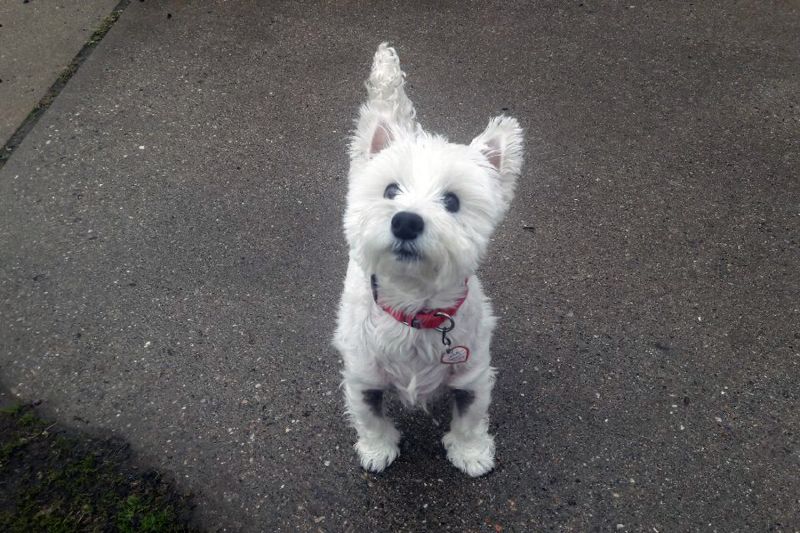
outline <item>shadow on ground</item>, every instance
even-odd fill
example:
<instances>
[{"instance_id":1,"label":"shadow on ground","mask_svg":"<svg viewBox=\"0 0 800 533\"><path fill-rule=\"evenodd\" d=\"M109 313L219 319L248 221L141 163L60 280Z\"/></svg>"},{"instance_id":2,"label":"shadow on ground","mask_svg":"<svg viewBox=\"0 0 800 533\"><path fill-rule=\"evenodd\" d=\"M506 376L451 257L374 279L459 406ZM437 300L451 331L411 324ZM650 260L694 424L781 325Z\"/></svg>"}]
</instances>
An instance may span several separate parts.
<instances>
[{"instance_id":1,"label":"shadow on ground","mask_svg":"<svg viewBox=\"0 0 800 533\"><path fill-rule=\"evenodd\" d=\"M193 506L191 497L177 492L172 483L156 471L142 467L136 461L127 442L119 437L101 437L64 428L41 418L34 405L10 402L8 394L0 388L0 531L13 532L46 531L110 531L133 532L194 531L190 524Z\"/></svg>"}]
</instances>

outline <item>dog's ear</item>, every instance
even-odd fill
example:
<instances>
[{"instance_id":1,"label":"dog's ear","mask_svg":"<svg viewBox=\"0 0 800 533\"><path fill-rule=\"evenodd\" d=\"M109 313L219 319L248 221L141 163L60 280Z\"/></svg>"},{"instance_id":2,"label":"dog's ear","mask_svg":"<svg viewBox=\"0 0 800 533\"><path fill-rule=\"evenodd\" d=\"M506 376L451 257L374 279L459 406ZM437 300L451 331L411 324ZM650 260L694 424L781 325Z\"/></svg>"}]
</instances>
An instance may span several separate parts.
<instances>
[{"instance_id":1,"label":"dog's ear","mask_svg":"<svg viewBox=\"0 0 800 533\"><path fill-rule=\"evenodd\" d=\"M370 156L378 153L388 146L394 139L389 126L383 122L379 121L374 129L370 145Z\"/></svg>"},{"instance_id":2,"label":"dog's ear","mask_svg":"<svg viewBox=\"0 0 800 533\"><path fill-rule=\"evenodd\" d=\"M395 128L392 127L387 119L381 116L381 114L371 109L369 105L364 105L361 110L360 118L357 123L356 130L351 142L350 150L352 159L369 159L389 146L396 138Z\"/></svg>"},{"instance_id":3,"label":"dog's ear","mask_svg":"<svg viewBox=\"0 0 800 533\"><path fill-rule=\"evenodd\" d=\"M470 145L482 153L491 167L497 171L505 204L510 204L523 162L523 132L516 119L504 116L500 116L491 119L486 129L472 141Z\"/></svg>"}]
</instances>

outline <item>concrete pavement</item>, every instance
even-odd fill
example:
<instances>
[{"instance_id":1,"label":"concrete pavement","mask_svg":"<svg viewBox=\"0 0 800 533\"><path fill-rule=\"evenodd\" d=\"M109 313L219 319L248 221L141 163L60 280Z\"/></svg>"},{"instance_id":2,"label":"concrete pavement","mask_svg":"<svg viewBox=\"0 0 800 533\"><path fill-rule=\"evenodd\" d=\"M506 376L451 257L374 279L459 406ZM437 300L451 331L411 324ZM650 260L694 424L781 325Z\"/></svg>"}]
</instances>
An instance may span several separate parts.
<instances>
[{"instance_id":1,"label":"concrete pavement","mask_svg":"<svg viewBox=\"0 0 800 533\"><path fill-rule=\"evenodd\" d=\"M210 530L437 530L794 531L800 528L800 456L798 288L800 69L797 58L800 13L794 4L578 3L362 3L152 2L133 2L0 172L0 377L15 396L42 399L53 415L68 423L124 436L150 464L173 472L182 487L197 492L199 523ZM481 276L501 318L493 350L499 376L492 413L500 466L491 476L468 480L448 464L438 440L447 424L446 403L434 405L432 417L394 409L405 438L400 459L379 477L358 470L338 388L340 362L329 341L347 255L339 224L345 195L346 143L374 47L384 39L397 45L423 125L467 143L495 113L513 114L527 129L527 165L509 218L498 232Z\"/></svg>"},{"instance_id":2,"label":"concrete pavement","mask_svg":"<svg viewBox=\"0 0 800 533\"><path fill-rule=\"evenodd\" d=\"M10 0L0 3L0 103L0 146L6 143L51 86L62 73L105 18L114 8L120 0L59 0L43 2L37 1Z\"/></svg>"}]
</instances>

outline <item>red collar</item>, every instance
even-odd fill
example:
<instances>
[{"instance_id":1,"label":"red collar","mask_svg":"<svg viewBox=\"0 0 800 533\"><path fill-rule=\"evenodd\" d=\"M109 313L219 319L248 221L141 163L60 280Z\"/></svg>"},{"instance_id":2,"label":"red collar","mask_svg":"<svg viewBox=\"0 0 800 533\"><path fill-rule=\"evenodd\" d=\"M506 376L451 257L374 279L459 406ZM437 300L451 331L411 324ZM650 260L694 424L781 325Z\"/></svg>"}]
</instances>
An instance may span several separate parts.
<instances>
[{"instance_id":1,"label":"red collar","mask_svg":"<svg viewBox=\"0 0 800 533\"><path fill-rule=\"evenodd\" d=\"M433 329L438 328L451 317L453 317L464 302L468 294L467 283L465 279L465 293L452 307L443 309L424 309L414 314L407 314L400 311L379 303L377 291L378 288L376 275L371 275L371 286L374 300L378 306L398 321L413 328L420 329Z\"/></svg>"}]
</instances>

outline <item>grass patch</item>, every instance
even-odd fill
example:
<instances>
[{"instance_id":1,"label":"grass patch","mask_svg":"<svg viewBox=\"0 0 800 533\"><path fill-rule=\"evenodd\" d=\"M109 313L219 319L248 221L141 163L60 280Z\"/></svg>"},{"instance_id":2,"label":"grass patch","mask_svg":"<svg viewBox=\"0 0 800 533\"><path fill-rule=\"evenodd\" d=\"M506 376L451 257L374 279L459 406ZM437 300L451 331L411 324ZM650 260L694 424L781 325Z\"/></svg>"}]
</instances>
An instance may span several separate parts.
<instances>
[{"instance_id":1,"label":"grass patch","mask_svg":"<svg viewBox=\"0 0 800 533\"><path fill-rule=\"evenodd\" d=\"M0 414L12 415L13 416L18 414L24 411L26 406L18 403L19 404L14 404L8 407L0 408Z\"/></svg>"},{"instance_id":2,"label":"grass patch","mask_svg":"<svg viewBox=\"0 0 800 533\"><path fill-rule=\"evenodd\" d=\"M27 532L118 531L123 533L192 531L188 524L191 514L190 497L181 495L158 472L140 470L132 466L128 444L118 439L101 439L67 431L40 419L31 406L20 405L0 409L0 532Z\"/></svg>"},{"instance_id":3,"label":"grass patch","mask_svg":"<svg viewBox=\"0 0 800 533\"><path fill-rule=\"evenodd\" d=\"M100 41L116 22L119 18L123 10L119 7L107 16L104 19L90 37L88 41L89 44L94 44Z\"/></svg>"}]
</instances>

